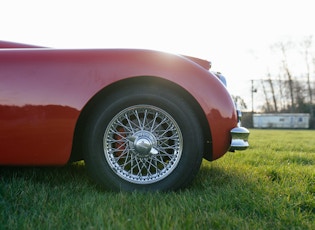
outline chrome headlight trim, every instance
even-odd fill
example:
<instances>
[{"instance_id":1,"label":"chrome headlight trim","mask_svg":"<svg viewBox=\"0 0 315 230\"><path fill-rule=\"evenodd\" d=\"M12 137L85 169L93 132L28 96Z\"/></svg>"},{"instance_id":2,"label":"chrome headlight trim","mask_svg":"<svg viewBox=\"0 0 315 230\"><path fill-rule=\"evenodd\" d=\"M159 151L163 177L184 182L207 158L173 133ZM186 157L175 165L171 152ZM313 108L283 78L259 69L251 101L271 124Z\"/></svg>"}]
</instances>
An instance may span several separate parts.
<instances>
[{"instance_id":1,"label":"chrome headlight trim","mask_svg":"<svg viewBox=\"0 0 315 230\"><path fill-rule=\"evenodd\" d=\"M219 72L212 72L216 77L217 75L217 77L225 86L226 88L227 86L227 81L225 77Z\"/></svg>"}]
</instances>

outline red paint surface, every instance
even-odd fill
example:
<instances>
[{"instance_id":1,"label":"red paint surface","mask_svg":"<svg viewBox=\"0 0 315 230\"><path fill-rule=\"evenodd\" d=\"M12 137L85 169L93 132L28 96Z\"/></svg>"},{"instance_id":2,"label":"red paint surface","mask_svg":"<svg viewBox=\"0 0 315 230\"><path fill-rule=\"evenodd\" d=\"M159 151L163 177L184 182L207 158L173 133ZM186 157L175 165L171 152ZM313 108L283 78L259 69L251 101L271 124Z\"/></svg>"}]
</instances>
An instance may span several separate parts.
<instances>
[{"instance_id":1,"label":"red paint surface","mask_svg":"<svg viewBox=\"0 0 315 230\"><path fill-rule=\"evenodd\" d=\"M68 160L71 149L73 132L76 120L80 112L70 107L52 105L44 106L38 106L26 105L24 106L0 106L0 112L1 116L0 125L0 162L3 164L24 164L28 165L37 164L65 164Z\"/></svg>"},{"instance_id":2,"label":"red paint surface","mask_svg":"<svg viewBox=\"0 0 315 230\"><path fill-rule=\"evenodd\" d=\"M236 115L233 103L225 88L218 79L202 67L183 57L154 51L142 50L118 50L114 49L102 50L58 50L37 48L33 49L25 48L21 49L0 49L0 164L65 164L70 157L75 126L81 110L94 95L108 85L117 81L132 77L143 76L153 76L163 78L173 82L185 89L196 99L202 108L210 124L213 144L213 159L220 157L228 150L230 142L229 132L236 124Z\"/></svg>"}]
</instances>

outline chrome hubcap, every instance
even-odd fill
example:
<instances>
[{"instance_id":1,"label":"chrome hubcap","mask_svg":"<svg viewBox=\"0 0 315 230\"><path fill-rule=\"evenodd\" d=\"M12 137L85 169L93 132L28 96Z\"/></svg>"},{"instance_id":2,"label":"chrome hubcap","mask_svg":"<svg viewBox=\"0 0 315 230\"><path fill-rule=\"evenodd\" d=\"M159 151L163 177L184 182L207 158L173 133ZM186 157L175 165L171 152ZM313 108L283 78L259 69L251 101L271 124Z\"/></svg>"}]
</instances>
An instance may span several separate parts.
<instances>
[{"instance_id":1,"label":"chrome hubcap","mask_svg":"<svg viewBox=\"0 0 315 230\"><path fill-rule=\"evenodd\" d=\"M128 138L131 142L132 140L131 146L133 146L135 150L136 155L139 157L150 157L151 154L158 154L157 145L157 141L155 137L152 133L142 130L144 131L139 131L132 136L133 137Z\"/></svg>"}]
</instances>

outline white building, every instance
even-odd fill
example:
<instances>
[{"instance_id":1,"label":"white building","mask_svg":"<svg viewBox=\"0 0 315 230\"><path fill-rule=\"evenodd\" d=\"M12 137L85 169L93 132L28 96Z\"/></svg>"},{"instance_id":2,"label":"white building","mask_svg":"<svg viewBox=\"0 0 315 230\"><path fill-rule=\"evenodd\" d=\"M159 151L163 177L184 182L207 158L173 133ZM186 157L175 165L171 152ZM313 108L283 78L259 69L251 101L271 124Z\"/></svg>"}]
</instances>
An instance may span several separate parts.
<instances>
[{"instance_id":1,"label":"white building","mask_svg":"<svg viewBox=\"0 0 315 230\"><path fill-rule=\"evenodd\" d=\"M310 115L305 113L279 113L277 114L254 114L253 117L253 124L254 128L291 128L304 129L308 129L309 125Z\"/></svg>"}]
</instances>

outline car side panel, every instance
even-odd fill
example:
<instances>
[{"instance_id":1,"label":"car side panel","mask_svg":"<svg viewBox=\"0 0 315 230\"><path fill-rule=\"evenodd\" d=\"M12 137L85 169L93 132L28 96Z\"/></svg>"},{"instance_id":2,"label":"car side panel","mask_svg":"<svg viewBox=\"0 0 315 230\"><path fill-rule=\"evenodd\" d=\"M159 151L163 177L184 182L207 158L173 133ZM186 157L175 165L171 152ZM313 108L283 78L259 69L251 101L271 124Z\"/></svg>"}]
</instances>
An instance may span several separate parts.
<instances>
[{"instance_id":1,"label":"car side panel","mask_svg":"<svg viewBox=\"0 0 315 230\"><path fill-rule=\"evenodd\" d=\"M66 163L68 161L72 146L73 131L80 111L70 107L59 105L25 105L21 106L11 105L0 105L0 112L1 116L0 123L0 164L7 164L30 165L40 165L45 164L58 165Z\"/></svg>"},{"instance_id":2,"label":"car side panel","mask_svg":"<svg viewBox=\"0 0 315 230\"><path fill-rule=\"evenodd\" d=\"M70 156L75 126L81 110L95 94L107 86L117 81L138 76L153 76L163 78L173 82L185 89L198 101L206 116L211 128L213 147L213 159L220 158L227 150L230 143L229 130L236 126L236 115L233 103L225 88L217 78L200 66L183 57L159 52L144 50L76 50L28 49L2 49L0 55L0 164L65 164Z\"/></svg>"}]
</instances>

